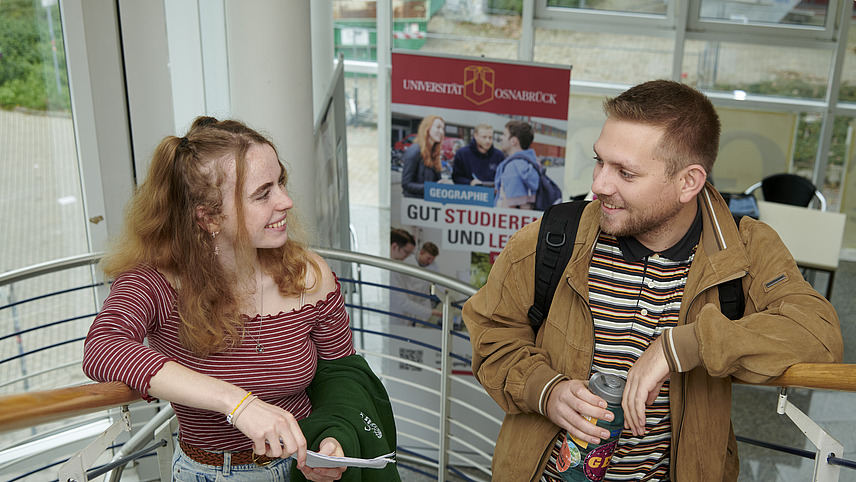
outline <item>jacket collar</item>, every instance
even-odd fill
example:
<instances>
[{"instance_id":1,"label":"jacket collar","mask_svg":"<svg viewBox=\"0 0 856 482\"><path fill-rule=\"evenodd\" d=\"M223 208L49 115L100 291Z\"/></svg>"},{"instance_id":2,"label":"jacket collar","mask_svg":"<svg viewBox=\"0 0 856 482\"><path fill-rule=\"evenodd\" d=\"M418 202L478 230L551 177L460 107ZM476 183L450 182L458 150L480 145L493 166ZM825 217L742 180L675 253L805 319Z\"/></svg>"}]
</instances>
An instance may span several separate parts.
<instances>
[{"instance_id":1,"label":"jacket collar","mask_svg":"<svg viewBox=\"0 0 856 482\"><path fill-rule=\"evenodd\" d=\"M687 261L693 253L695 247L699 242L702 230L702 221L701 210L699 209L692 224L681 240L671 247L658 253L665 258L674 261ZM655 254L655 251L645 246L634 237L626 236L618 237L619 247L626 262L637 262L648 256Z\"/></svg>"},{"instance_id":2,"label":"jacket collar","mask_svg":"<svg viewBox=\"0 0 856 482\"><path fill-rule=\"evenodd\" d=\"M713 277L710 282L716 284L741 276L748 272L749 264L749 256L736 223L726 203L720 194L711 184L707 183L704 189L699 194L703 223L703 228L700 245L700 250L712 269L709 274Z\"/></svg>"}]
</instances>

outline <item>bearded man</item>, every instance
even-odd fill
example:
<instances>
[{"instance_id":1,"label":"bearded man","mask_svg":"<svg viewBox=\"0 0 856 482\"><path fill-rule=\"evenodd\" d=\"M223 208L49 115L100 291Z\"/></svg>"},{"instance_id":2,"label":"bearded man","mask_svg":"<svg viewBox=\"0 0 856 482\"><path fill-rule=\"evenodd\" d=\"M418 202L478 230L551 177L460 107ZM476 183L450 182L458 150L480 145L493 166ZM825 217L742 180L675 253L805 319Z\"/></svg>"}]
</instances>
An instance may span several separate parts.
<instances>
[{"instance_id":1,"label":"bearded man","mask_svg":"<svg viewBox=\"0 0 856 482\"><path fill-rule=\"evenodd\" d=\"M486 283L465 305L462 313L473 344L473 372L490 395L506 413L493 456L493 481L558 481L567 480L556 461L573 439L596 445L611 434L590 420L614 420L605 400L589 391L586 381L597 371L626 379L622 402L624 427L604 480L735 481L739 470L736 442L730 419L731 378L757 384L773 379L797 362L841 362L843 349L838 316L829 302L805 281L786 247L771 227L748 217L736 223L720 194L707 182L718 152L720 125L714 106L703 93L677 82L658 80L638 85L603 103L607 118L595 145L592 191L597 197L581 214L572 257L564 268L548 316L536 334L526 314L533 302L536 241L540 222L531 223L514 235L498 257ZM721 313L718 285L741 278L746 306L735 321Z\"/></svg>"}]
</instances>

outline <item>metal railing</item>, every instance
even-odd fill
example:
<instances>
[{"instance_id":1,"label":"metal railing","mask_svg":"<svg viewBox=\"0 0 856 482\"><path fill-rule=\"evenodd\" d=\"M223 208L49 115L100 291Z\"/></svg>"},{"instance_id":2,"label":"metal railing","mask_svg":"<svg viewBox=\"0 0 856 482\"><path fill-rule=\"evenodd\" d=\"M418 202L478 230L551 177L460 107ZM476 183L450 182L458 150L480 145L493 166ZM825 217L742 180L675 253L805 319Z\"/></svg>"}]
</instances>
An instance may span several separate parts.
<instances>
[{"instance_id":1,"label":"metal railing","mask_svg":"<svg viewBox=\"0 0 856 482\"><path fill-rule=\"evenodd\" d=\"M316 249L326 259L355 264L356 279L339 278L346 296L346 305L352 314L352 326L358 351L375 365L383 363L383 370L376 370L387 387L400 386L397 397L390 391L398 425L429 434L416 436L409 433L400 434L399 466L426 473L426 466L441 474L450 471L461 475L464 480L489 480L489 466L493 440L465 423L475 418L492 424L497 432L500 422L498 409L491 413L482 407L494 405L471 376L453 375L451 359L457 364L469 364L469 350L462 354L452 352L452 337L469 343L466 336L452 330L452 314L460 307L460 303L475 292L475 288L457 280L404 263L374 256L333 250ZM10 405L9 419L0 418L0 434L22 427L64 420L87 411L68 412L58 400L67 395L79 401L81 390L98 393L97 403L88 398L89 413L97 413L117 404L112 400L114 387L103 387L99 383L78 387L28 391L7 395L1 403ZM364 300L365 289L397 290L381 283L363 281L361 273L366 266L418 277L431 283L432 294L408 292L412 295L426 297L441 303L443 315L439 326L389 312L385 300L372 304ZM22 269L0 275L0 287L22 282L61 270L91 265L99 261L98 253L67 258ZM383 338L389 343L405 344L428 353L422 361L400 358L384 352L383 344L367 342L366 337ZM419 337L390 333L365 318L399 318L408 324L422 324ZM151 440L151 435L146 439L128 441L112 449L122 458L134 453ZM0 366L34 354L44 348L31 346L0 362ZM15 301L0 307L0 311L50 296L46 294ZM8 334L8 338L19 337L24 330L30 333L49 328L53 323L46 323L40 327L30 327ZM41 415L31 418L29 411L18 410L22 405L39 406ZM100 289L102 284L94 280L74 289ZM414 384L413 374L431 377L433 381ZM396 373L385 368L407 365L409 372ZM0 479L3 479L3 453L0 449ZM454 411L467 411L467 416L452 418ZM122 473L120 468L107 473L110 478ZM130 412L146 405L130 403ZM428 406L423 400L437 399L436 405ZM78 350L75 363L79 365L82 350ZM129 402L124 394L119 397L123 405ZM460 397L454 395L469 391L468 396ZM410 416L400 417L399 412L409 412ZM440 360L438 364L431 363L431 357ZM110 393L103 393L105 388L111 388ZM123 431L112 430L113 436ZM158 427L146 427L150 432ZM81 340L85 332L76 337ZM413 394L408 400L407 391Z\"/></svg>"},{"instance_id":2,"label":"metal railing","mask_svg":"<svg viewBox=\"0 0 856 482\"><path fill-rule=\"evenodd\" d=\"M439 326L389 313L385 299L367 300L364 287L381 290L396 289L382 283L340 278L342 285L351 284L346 303L350 311L360 311L352 328L360 337L383 338L383 343L373 343L364 339L357 343L358 351L375 364L381 363L384 369L376 370L390 391L399 430L399 468L425 474L434 473L442 481L447 472L456 474L463 480L489 480L491 452L495 438L486 433L498 429L500 422L493 403L471 376L454 375L453 364L469 365L468 348L463 355L453 350L454 340L468 341L466 334L454 330L452 314L461 303L475 292L475 288L452 278L396 261L371 255L327 249L316 249L323 258L355 264L359 279L364 275L363 266L398 272L430 281L433 294L420 294L441 302L443 315ZM111 447L112 439L132 426L128 412L146 406L136 402L140 395L120 383L112 382L43 390L17 392L0 397L0 436L18 429L64 422L83 414L96 415L83 423L94 424L93 420L104 418L105 409L115 421L103 432L112 437L108 442L92 443L100 450L90 454L89 447L77 450L65 460L60 460L67 479L80 481L107 473L107 480L119 480L125 463L156 453L161 465L169 466L174 426L171 408L166 406L148 423L136 428L133 436L121 445ZM815 480L837 481L839 466L852 467L853 462L842 458L843 446L794 407L783 389L777 412L788 415L819 449L815 453ZM856 365L798 364L765 385L856 392ZM0 288L47 274L97 263L100 254L88 254L45 263L0 275ZM70 429L61 427L45 434L38 433L27 443L16 443L6 449L0 449L0 478L9 479L2 469L17 452L28 458L34 453L20 448L34 443L46 451L45 440ZM424 328L410 328L398 334L372 328L372 320L365 321L362 312L369 314L365 318L391 317L422 324ZM436 353L437 363L409 359L388 349L393 342ZM88 469L105 449L114 452L112 460L93 469ZM489 430L480 430L472 426L475 418L492 425ZM28 300L18 300L0 307L0 311L18 307ZM436 378L436 385L419 382L416 375ZM429 343L419 337L432 332L439 341ZM419 372L396 373L388 367L402 367ZM434 437L414 436L407 432L419 430ZM776 450L795 453L774 444L765 444ZM24 357L41 349L35 348L14 357ZM84 289L98 289L98 282L85 285ZM417 338L408 336L414 330L422 331ZM0 359L0 367L14 359ZM160 477L169 480L169 470ZM23 336L20 331L6 336ZM436 399L436 404L425 403L429 399ZM48 329L56 323L51 322L44 325ZM415 447L414 439L424 443ZM125 407L116 413L115 406Z\"/></svg>"}]
</instances>

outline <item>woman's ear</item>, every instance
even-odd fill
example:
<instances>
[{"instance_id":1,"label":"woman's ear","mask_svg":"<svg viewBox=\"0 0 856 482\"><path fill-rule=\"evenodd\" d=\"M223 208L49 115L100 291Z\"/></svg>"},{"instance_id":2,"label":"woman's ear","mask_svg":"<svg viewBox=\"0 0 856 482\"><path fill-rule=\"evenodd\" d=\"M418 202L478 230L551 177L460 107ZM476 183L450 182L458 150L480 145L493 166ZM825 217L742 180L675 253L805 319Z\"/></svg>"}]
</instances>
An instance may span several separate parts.
<instances>
[{"instance_id":1,"label":"woman's ear","mask_svg":"<svg viewBox=\"0 0 856 482\"><path fill-rule=\"evenodd\" d=\"M213 233L218 232L220 228L220 224L209 214L207 209L203 206L197 206L195 210L196 223L205 231L210 234Z\"/></svg>"}]
</instances>

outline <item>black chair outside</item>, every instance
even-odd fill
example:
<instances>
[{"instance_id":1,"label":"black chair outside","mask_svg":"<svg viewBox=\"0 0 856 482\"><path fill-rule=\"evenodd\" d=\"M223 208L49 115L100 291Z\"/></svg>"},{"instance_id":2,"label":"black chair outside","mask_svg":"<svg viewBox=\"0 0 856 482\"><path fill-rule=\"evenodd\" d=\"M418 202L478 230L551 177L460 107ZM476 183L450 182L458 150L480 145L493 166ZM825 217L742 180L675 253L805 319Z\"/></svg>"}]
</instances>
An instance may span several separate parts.
<instances>
[{"instance_id":1,"label":"black chair outside","mask_svg":"<svg viewBox=\"0 0 856 482\"><path fill-rule=\"evenodd\" d=\"M818 200L821 211L827 211L827 203L825 198L812 182L805 178L794 174L784 173L772 175L764 178L761 182L756 183L746 189L745 194L749 195L759 188L762 190L764 200L771 202L805 207L809 207L814 197Z\"/></svg>"}]
</instances>

